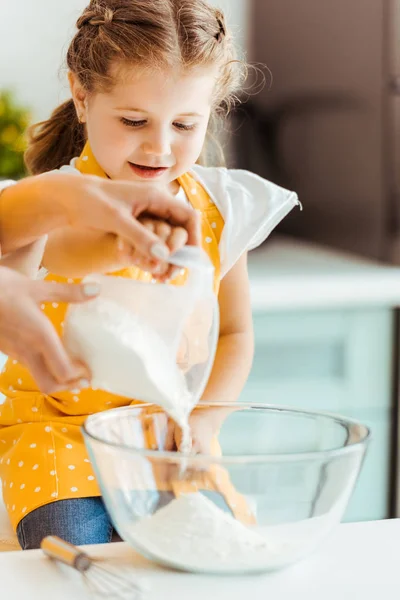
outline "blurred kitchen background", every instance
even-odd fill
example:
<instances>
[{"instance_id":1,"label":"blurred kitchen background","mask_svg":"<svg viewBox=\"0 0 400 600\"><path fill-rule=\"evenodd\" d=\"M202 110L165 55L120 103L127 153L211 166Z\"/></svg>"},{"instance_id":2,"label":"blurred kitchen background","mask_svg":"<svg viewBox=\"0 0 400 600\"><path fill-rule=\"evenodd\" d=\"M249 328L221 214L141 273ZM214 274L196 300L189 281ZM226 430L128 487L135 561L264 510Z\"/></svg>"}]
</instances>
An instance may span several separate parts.
<instances>
[{"instance_id":1,"label":"blurred kitchen background","mask_svg":"<svg viewBox=\"0 0 400 600\"><path fill-rule=\"evenodd\" d=\"M298 193L305 210L294 210L262 248L251 255L250 264L256 343L256 354L253 370L242 398L248 401L284 404L345 414L370 425L374 436L357 489L345 520L368 520L400 515L398 465L399 442L398 427L398 310L400 298L400 216L400 1L388 0L212 0L224 9L238 41L238 47L250 62L268 66L265 88L233 113L229 126L227 154L229 166L248 169ZM64 70L60 68L67 43L73 32L75 19L87 0L2 0L0 24L0 92L12 92L12 96L0 96L0 177L23 176L20 158L26 121L42 119L68 95Z\"/></svg>"}]
</instances>

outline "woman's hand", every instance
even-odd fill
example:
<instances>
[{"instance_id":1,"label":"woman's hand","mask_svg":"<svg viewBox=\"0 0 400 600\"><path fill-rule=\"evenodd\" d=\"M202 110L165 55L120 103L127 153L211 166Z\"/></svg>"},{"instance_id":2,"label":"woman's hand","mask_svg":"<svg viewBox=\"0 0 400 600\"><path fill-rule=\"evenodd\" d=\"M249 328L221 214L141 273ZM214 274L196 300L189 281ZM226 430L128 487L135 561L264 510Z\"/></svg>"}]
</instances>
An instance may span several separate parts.
<instances>
[{"instance_id":1,"label":"woman's hand","mask_svg":"<svg viewBox=\"0 0 400 600\"><path fill-rule=\"evenodd\" d=\"M118 243L119 251L123 253L124 257L123 262L136 265L146 271L152 272L155 279L159 281L166 281L175 277L180 269L172 265L165 261L162 261L155 265L153 260L147 258L135 248L133 248L120 237ZM138 220L146 229L156 235L159 239L168 249L171 255L187 244L188 240L188 233L183 227L171 225L164 221L147 217L142 217Z\"/></svg>"},{"instance_id":2,"label":"woman's hand","mask_svg":"<svg viewBox=\"0 0 400 600\"><path fill-rule=\"evenodd\" d=\"M4 255L32 242L55 229L69 226L92 229L106 233L116 234L148 260L164 261L168 259L169 253L168 247L162 243L157 235L139 222L139 217L149 217L186 230L188 245L200 245L200 219L198 214L189 206L174 199L168 191L155 185L146 183L116 181L74 173L52 172L35 177L31 177L7 188L1 193L0 206L0 242Z\"/></svg>"},{"instance_id":3,"label":"woman's hand","mask_svg":"<svg viewBox=\"0 0 400 600\"><path fill-rule=\"evenodd\" d=\"M33 281L6 267L0 267L0 351L19 361L29 368L41 391L48 393L60 390L89 387L90 374L84 366L73 363L51 323L41 310L39 305L44 302L61 302L74 303L87 301L98 295L100 291L95 284L81 285L59 284L41 281Z\"/></svg>"},{"instance_id":4,"label":"woman's hand","mask_svg":"<svg viewBox=\"0 0 400 600\"><path fill-rule=\"evenodd\" d=\"M61 228L49 234L43 258L42 264L49 272L69 278L81 278L91 273L111 273L135 266L152 273L153 277L159 281L164 281L172 277L175 269L165 260L156 260L145 256L128 242L114 234L70 226ZM168 253L173 253L187 243L188 235L186 230L178 226L174 226L158 219L140 218L140 224L144 230L156 236L162 246L166 247Z\"/></svg>"}]
</instances>

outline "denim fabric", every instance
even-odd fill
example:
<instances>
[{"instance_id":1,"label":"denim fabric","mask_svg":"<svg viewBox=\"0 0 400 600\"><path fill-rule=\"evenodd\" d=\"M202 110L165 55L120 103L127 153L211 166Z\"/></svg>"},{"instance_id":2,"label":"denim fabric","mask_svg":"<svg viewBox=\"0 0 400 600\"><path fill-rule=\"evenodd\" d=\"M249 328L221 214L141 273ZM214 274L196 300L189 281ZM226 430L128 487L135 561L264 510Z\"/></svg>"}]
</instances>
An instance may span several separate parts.
<instances>
[{"instance_id":1,"label":"denim fabric","mask_svg":"<svg viewBox=\"0 0 400 600\"><path fill-rule=\"evenodd\" d=\"M113 537L113 526L109 518L102 499L98 497L90 497L88 498L72 499L57 501L43 506L26 515L19 523L17 529L17 534L20 545L24 550L40 548L40 544L44 537L51 535L57 536L75 545L98 544L111 542Z\"/></svg>"}]
</instances>

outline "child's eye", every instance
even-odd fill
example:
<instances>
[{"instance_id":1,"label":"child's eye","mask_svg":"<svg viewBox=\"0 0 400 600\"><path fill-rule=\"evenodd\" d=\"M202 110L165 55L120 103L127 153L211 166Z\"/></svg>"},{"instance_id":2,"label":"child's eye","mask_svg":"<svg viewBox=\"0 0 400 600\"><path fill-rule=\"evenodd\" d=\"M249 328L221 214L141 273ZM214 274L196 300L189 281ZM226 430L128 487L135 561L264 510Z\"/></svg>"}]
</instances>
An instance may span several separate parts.
<instances>
[{"instance_id":1,"label":"child's eye","mask_svg":"<svg viewBox=\"0 0 400 600\"><path fill-rule=\"evenodd\" d=\"M147 123L146 122L145 120L131 120L123 117L122 116L121 121L125 126L132 127L139 127Z\"/></svg>"},{"instance_id":2,"label":"child's eye","mask_svg":"<svg viewBox=\"0 0 400 600\"><path fill-rule=\"evenodd\" d=\"M195 129L196 125L194 124L185 124L177 122L174 122L173 124L177 129L186 131L190 131Z\"/></svg>"}]
</instances>

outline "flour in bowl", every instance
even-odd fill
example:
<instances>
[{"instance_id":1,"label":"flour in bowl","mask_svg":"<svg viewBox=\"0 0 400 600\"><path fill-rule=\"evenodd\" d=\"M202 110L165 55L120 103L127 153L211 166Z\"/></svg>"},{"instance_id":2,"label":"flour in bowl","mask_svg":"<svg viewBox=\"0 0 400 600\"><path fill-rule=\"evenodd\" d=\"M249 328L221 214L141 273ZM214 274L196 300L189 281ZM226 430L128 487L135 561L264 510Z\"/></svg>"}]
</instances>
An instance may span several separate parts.
<instances>
[{"instance_id":1,"label":"flour in bowl","mask_svg":"<svg viewBox=\"0 0 400 600\"><path fill-rule=\"evenodd\" d=\"M174 500L151 516L141 519L138 523L124 527L125 537L140 551L149 557L163 564L186 570L217 572L231 572L251 567L262 568L279 560L281 551L285 550L285 545L268 541L256 531L247 527L230 515L219 508L200 492L183 495Z\"/></svg>"}]
</instances>

